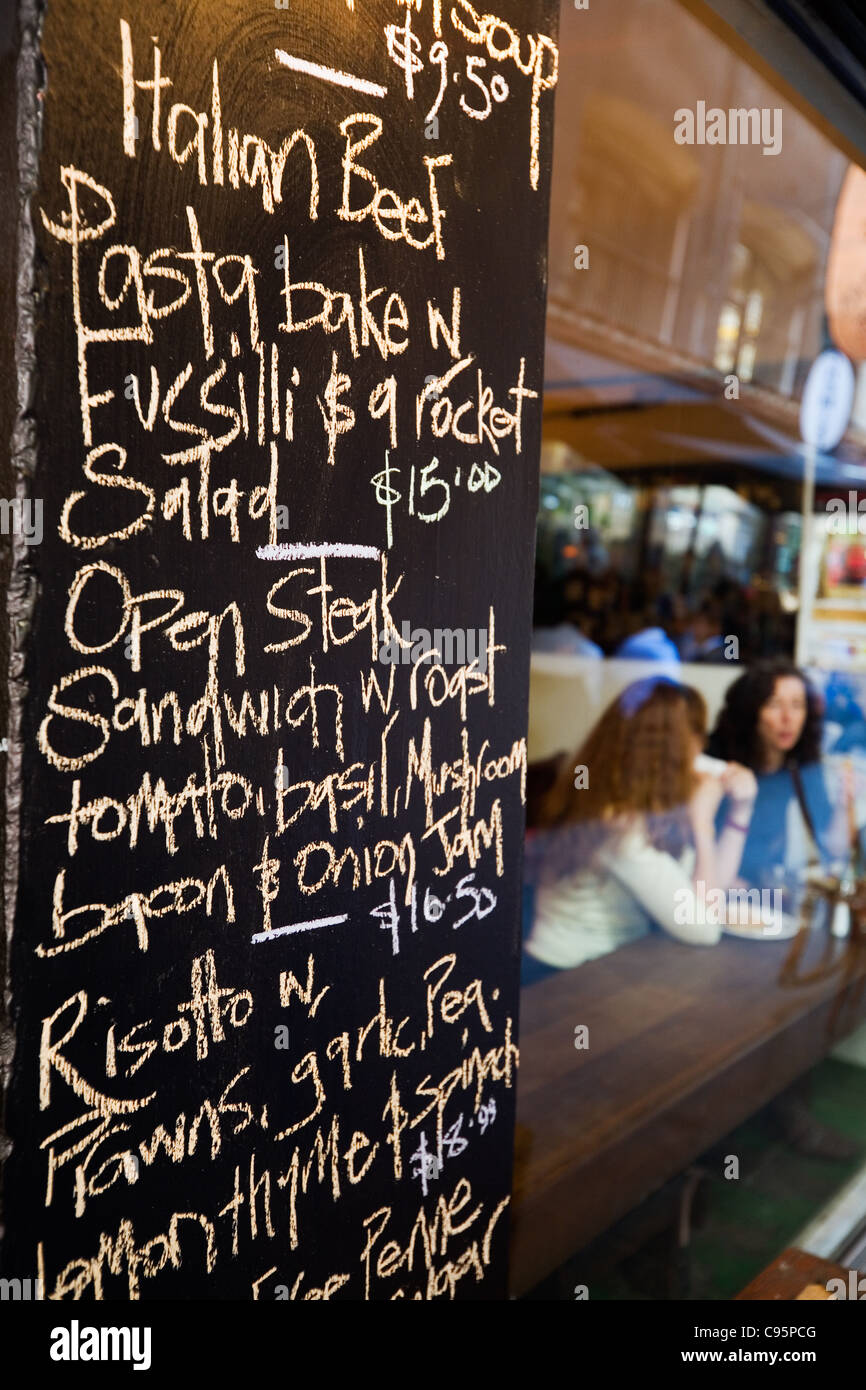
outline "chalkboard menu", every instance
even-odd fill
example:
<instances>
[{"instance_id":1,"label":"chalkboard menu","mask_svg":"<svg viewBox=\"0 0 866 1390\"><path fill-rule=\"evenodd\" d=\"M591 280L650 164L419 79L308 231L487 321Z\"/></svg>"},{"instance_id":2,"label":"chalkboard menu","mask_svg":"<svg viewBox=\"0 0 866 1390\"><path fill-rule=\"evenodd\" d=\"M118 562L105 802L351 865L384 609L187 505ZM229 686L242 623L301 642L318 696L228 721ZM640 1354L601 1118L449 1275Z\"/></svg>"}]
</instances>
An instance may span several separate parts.
<instances>
[{"instance_id":1,"label":"chalkboard menu","mask_svg":"<svg viewBox=\"0 0 866 1390\"><path fill-rule=\"evenodd\" d=\"M20 65L22 222L18 314L19 419L14 457L25 484L10 600L16 640L9 735L7 908L14 1057L8 1088L4 1271L57 1299L480 1299L504 1297L514 1116L527 679L541 396L547 205L556 60L554 0L500 0L495 17L462 0L185 0L51 0L38 31L25 5Z\"/></svg>"}]
</instances>

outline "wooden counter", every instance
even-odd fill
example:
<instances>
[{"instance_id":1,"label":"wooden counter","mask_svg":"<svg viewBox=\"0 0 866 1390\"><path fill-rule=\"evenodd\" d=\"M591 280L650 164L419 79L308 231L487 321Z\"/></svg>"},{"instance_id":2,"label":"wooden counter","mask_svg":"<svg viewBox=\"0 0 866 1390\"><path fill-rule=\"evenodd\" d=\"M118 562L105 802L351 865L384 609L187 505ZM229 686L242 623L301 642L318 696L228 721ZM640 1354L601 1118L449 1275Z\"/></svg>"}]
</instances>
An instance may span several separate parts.
<instances>
[{"instance_id":1,"label":"wooden counter","mask_svg":"<svg viewBox=\"0 0 866 1390\"><path fill-rule=\"evenodd\" d=\"M837 973L811 984L779 983L792 942L746 941L726 937L712 949L686 946L655 933L610 955L533 984L522 992L510 1283L513 1294L524 1293L813 1066L866 1015L866 951L831 942ZM575 1026L589 1027L589 1049L575 1049ZM809 947L810 962L823 946L824 936Z\"/></svg>"}]
</instances>

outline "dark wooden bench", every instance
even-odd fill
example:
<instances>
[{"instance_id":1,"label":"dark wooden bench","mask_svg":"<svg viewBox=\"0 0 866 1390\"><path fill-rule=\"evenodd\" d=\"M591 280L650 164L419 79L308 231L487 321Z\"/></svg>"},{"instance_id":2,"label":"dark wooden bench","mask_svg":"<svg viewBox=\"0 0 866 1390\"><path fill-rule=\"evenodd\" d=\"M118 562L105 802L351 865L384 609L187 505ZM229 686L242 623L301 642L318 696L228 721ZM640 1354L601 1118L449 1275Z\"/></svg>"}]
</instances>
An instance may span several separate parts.
<instances>
[{"instance_id":1,"label":"dark wooden bench","mask_svg":"<svg viewBox=\"0 0 866 1390\"><path fill-rule=\"evenodd\" d=\"M535 983L522 991L512 1227L511 1292L518 1295L528 1291L818 1062L866 1015L866 950L822 937L810 945L807 967L826 944L835 972L806 985L784 978L791 942L752 942L729 938L712 948L687 947L655 933L606 957ZM575 1049L575 1026L589 1027L589 1049Z\"/></svg>"},{"instance_id":2,"label":"dark wooden bench","mask_svg":"<svg viewBox=\"0 0 866 1390\"><path fill-rule=\"evenodd\" d=\"M847 1268L796 1248L787 1248L744 1289L736 1297L736 1301L796 1301L810 1285L825 1290L830 1279L842 1279L848 1295L852 1282L856 1286L859 1277L856 1273L854 1280L850 1279L851 1271Z\"/></svg>"}]
</instances>

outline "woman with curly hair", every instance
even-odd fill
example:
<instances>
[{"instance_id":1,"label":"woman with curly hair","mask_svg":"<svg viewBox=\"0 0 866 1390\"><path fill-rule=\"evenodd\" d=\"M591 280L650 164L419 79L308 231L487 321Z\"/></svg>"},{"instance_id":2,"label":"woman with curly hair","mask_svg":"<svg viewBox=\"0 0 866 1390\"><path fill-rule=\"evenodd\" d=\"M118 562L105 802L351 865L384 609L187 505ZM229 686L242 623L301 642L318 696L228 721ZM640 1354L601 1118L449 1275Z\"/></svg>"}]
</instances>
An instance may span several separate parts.
<instances>
[{"instance_id":1,"label":"woman with curly hair","mask_svg":"<svg viewBox=\"0 0 866 1390\"><path fill-rule=\"evenodd\" d=\"M757 775L757 797L749 827L744 826L746 841L740 869L741 877L754 886L769 887L778 873L804 872L811 844L825 864L845 857L849 848L851 786L848 774L834 810L821 763L822 714L819 700L803 672L787 660L779 659L755 664L730 687L709 743L709 752L723 758L735 756ZM811 1078L807 1073L773 1101L769 1110L783 1136L800 1154L849 1162L858 1152L857 1143L813 1117L810 1107ZM722 805L718 819L729 825L737 823L739 814L734 804Z\"/></svg>"},{"instance_id":2,"label":"woman with curly hair","mask_svg":"<svg viewBox=\"0 0 866 1390\"><path fill-rule=\"evenodd\" d=\"M754 813L748 831L740 869L741 878L756 886L769 887L780 869L804 869L811 841L825 863L846 855L848 832L846 797L841 797L834 811L821 762L822 715L819 698L801 671L787 659L758 662L730 686L708 746L709 754L726 760L734 758L756 774L758 790ZM722 806L728 824L737 822L734 809Z\"/></svg>"},{"instance_id":3,"label":"woman with curly hair","mask_svg":"<svg viewBox=\"0 0 866 1390\"><path fill-rule=\"evenodd\" d=\"M706 708L700 694L668 678L653 677L630 684L608 707L578 753L565 761L553 786L541 801L536 821L539 831L527 845L527 873L535 888L534 920L525 950L534 962L553 969L573 968L646 934L654 922L680 940L696 944L715 944L721 928L696 910L695 883L727 890L736 877L756 789L752 772L732 764L701 772L695 768L705 737ZM736 809L736 827L727 823L717 835L713 819L725 795ZM524 983L543 971L528 965L524 972Z\"/></svg>"}]
</instances>

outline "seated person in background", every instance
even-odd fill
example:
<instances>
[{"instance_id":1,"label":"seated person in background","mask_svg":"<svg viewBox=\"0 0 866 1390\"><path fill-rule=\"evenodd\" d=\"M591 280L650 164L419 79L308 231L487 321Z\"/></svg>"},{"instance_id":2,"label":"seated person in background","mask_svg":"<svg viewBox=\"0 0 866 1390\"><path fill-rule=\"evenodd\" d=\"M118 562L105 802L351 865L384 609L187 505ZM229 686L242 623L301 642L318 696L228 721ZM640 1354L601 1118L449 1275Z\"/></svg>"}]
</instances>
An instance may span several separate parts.
<instances>
[{"instance_id":1,"label":"seated person in background","mask_svg":"<svg viewBox=\"0 0 866 1390\"><path fill-rule=\"evenodd\" d=\"M532 653L541 653L564 654L600 660L603 656L602 649L569 623L564 622L550 627L535 626L532 632L531 647Z\"/></svg>"},{"instance_id":2,"label":"seated person in background","mask_svg":"<svg viewBox=\"0 0 866 1390\"><path fill-rule=\"evenodd\" d=\"M600 660L603 654L601 648L582 632L570 616L570 606L566 612L566 601L572 585L582 594L583 588L583 576L577 573L563 577L559 583L549 587L541 587L536 577L536 592L533 623L532 652L563 653Z\"/></svg>"},{"instance_id":3,"label":"seated person in background","mask_svg":"<svg viewBox=\"0 0 866 1390\"><path fill-rule=\"evenodd\" d=\"M645 935L654 922L681 941L713 945L720 937L719 925L701 922L696 907L694 884L726 889L736 878L756 790L752 773L731 763L718 776L694 771L705 738L705 704L699 693L666 677L650 677L628 686L604 713L578 753L565 761L554 784L542 799L536 821L541 830L527 844L527 872L535 887L534 921L525 949L531 959L524 971L524 984L546 972L532 963L556 969L572 968ZM725 795L736 810L717 836L714 825L716 810Z\"/></svg>"},{"instance_id":4,"label":"seated person in background","mask_svg":"<svg viewBox=\"0 0 866 1390\"><path fill-rule=\"evenodd\" d=\"M729 687L707 750L712 756L727 760L734 759L752 770L757 776L757 802L747 834L740 869L741 878L754 886L770 888L783 870L804 872L813 844L824 864L846 857L848 842L848 785L834 810L820 760L822 719L818 697L801 671L785 659L757 663ZM736 823L736 811L723 805L721 812Z\"/></svg>"},{"instance_id":5,"label":"seated person in background","mask_svg":"<svg viewBox=\"0 0 866 1390\"><path fill-rule=\"evenodd\" d=\"M614 652L614 657L635 660L679 663L680 656L676 646L661 627L647 627L639 629L623 640Z\"/></svg>"},{"instance_id":6,"label":"seated person in background","mask_svg":"<svg viewBox=\"0 0 866 1390\"><path fill-rule=\"evenodd\" d=\"M680 656L683 661L703 663L723 663L728 659L729 644L722 630L721 606L711 598L704 598L693 614L679 645Z\"/></svg>"}]
</instances>

